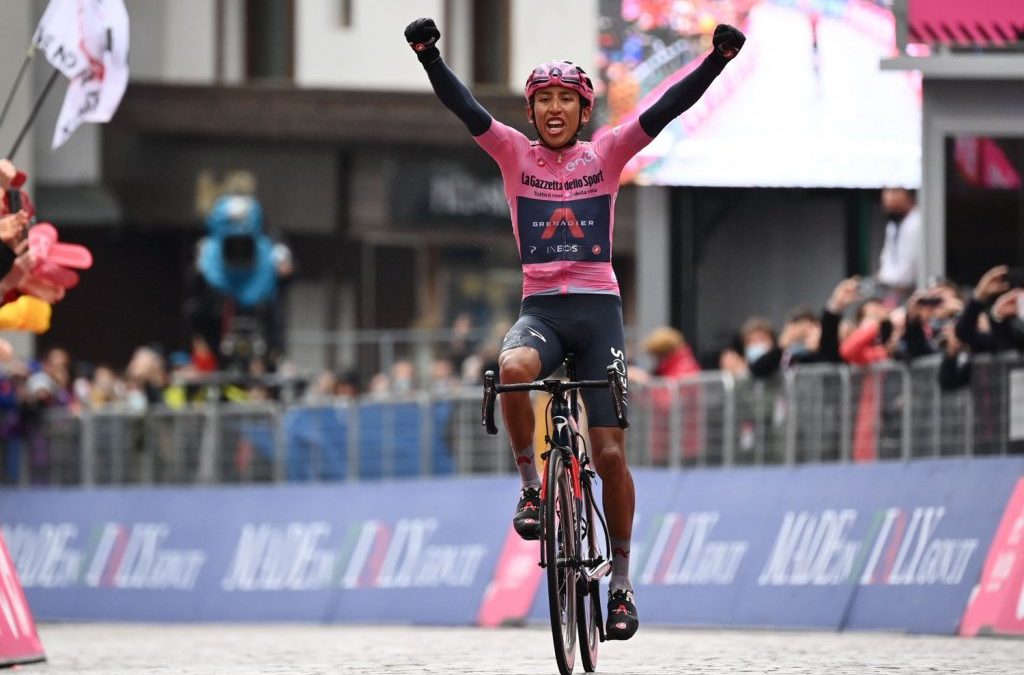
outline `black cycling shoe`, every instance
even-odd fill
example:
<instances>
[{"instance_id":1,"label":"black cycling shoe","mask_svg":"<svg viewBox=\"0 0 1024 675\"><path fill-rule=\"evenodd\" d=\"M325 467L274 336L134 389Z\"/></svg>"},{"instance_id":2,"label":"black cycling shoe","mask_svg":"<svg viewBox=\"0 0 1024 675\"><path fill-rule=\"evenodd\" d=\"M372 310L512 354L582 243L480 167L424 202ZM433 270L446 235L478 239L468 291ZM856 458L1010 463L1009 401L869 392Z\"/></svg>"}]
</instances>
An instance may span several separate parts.
<instances>
[{"instance_id":1,"label":"black cycling shoe","mask_svg":"<svg viewBox=\"0 0 1024 675\"><path fill-rule=\"evenodd\" d=\"M609 592L608 609L606 628L606 636L608 640L628 640L637 632L639 625L637 610L635 604L634 595L632 591L622 589Z\"/></svg>"},{"instance_id":2,"label":"black cycling shoe","mask_svg":"<svg viewBox=\"0 0 1024 675\"><path fill-rule=\"evenodd\" d=\"M539 487L523 487L513 520L514 530L525 540L538 540L540 535L540 492Z\"/></svg>"}]
</instances>

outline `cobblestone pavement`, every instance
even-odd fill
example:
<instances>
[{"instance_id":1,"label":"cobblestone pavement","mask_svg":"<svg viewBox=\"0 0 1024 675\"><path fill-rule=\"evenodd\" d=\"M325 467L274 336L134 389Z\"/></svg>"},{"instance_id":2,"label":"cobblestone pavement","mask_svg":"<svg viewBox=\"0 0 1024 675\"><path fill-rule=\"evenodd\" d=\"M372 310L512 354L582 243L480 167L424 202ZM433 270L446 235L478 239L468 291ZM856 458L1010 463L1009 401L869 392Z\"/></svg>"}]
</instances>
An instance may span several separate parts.
<instances>
[{"instance_id":1,"label":"cobblestone pavement","mask_svg":"<svg viewBox=\"0 0 1024 675\"><path fill-rule=\"evenodd\" d=\"M527 675L556 673L549 632L540 627L497 629L292 625L257 625L43 624L38 629L48 656L48 663L22 666L18 672L29 675L100 674L170 674L233 675L245 673L312 675L343 673L417 673ZM1014 675L1024 672L1024 640L968 639L877 634L711 631L644 628L631 642L602 644L598 671L611 674L679 674L726 675L774 673L845 675L956 673ZM583 672L578 659L575 672Z\"/></svg>"}]
</instances>

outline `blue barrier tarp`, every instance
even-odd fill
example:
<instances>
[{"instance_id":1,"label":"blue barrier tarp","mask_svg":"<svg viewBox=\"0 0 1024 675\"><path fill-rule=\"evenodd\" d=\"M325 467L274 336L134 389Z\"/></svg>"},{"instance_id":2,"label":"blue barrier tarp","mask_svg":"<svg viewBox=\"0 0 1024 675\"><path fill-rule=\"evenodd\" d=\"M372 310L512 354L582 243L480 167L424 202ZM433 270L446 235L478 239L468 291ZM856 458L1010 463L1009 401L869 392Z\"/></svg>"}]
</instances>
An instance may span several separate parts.
<instances>
[{"instance_id":1,"label":"blue barrier tarp","mask_svg":"<svg viewBox=\"0 0 1024 675\"><path fill-rule=\"evenodd\" d=\"M389 621L465 624L474 622L497 564L515 499L517 479L501 477L253 487L0 490L0 523L34 613L41 619ZM638 499L630 566L642 617L646 624L876 629L952 634L956 630L1013 487L1024 468L1021 458L926 460L902 463L686 471L634 471ZM546 621L546 598L543 583L529 616Z\"/></svg>"},{"instance_id":2,"label":"blue barrier tarp","mask_svg":"<svg viewBox=\"0 0 1024 675\"><path fill-rule=\"evenodd\" d=\"M290 482L346 480L349 470L349 434L353 416L360 429L357 461L359 478L366 479L413 477L421 475L446 476L454 473L455 463L446 436L453 408L452 402L441 400L424 407L414 402L390 402L368 403L346 407L304 407L291 409L285 414L286 474ZM424 442L428 448L428 458L423 457ZM431 463L424 467L424 459Z\"/></svg>"},{"instance_id":3,"label":"blue barrier tarp","mask_svg":"<svg viewBox=\"0 0 1024 675\"><path fill-rule=\"evenodd\" d=\"M515 481L505 477L474 480L449 479L315 486L0 491L0 515L13 557L26 574L26 592L38 619L152 620L156 621L235 620L372 621L472 624L508 526L509 500L495 500L494 494L515 495Z\"/></svg>"},{"instance_id":4,"label":"blue barrier tarp","mask_svg":"<svg viewBox=\"0 0 1024 675\"><path fill-rule=\"evenodd\" d=\"M636 472L637 512L634 523L631 572L643 621L658 624L712 626L748 626L827 629L883 629L954 634L971 593L979 579L985 556L1016 480L1024 471L1024 459L1005 459L949 459L865 465L825 465L674 472ZM539 621L548 615L543 591L536 599L530 617Z\"/></svg>"}]
</instances>

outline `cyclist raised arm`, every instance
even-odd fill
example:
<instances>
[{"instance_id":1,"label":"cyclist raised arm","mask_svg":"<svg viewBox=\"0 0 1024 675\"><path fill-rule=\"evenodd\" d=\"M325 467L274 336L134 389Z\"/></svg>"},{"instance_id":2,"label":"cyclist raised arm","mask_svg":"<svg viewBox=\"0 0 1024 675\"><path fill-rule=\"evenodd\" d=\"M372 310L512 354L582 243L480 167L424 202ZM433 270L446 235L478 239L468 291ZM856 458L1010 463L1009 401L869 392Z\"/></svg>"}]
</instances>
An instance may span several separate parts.
<instances>
[{"instance_id":1,"label":"cyclist raised arm","mask_svg":"<svg viewBox=\"0 0 1024 675\"><path fill-rule=\"evenodd\" d=\"M495 160L501 171L523 272L523 298L520 317L504 339L499 362L501 384L529 382L554 372L567 352L575 353L581 379L601 379L612 362L625 374L624 332L619 288L611 263L615 203L622 167L674 118L693 106L746 40L738 29L723 24L715 28L712 51L693 72L672 86L637 118L616 127L592 143L579 140L579 132L590 120L595 97L592 82L583 69L569 61L552 61L537 66L526 79L526 117L539 134L536 142L493 118L445 64L436 45L441 35L433 19L419 18L408 25L404 34L426 71L438 99L464 122L477 143ZM635 499L633 482L626 460L624 431L618 427L611 394L606 388L583 391L590 429L592 459L603 484L603 500L613 547L607 629L609 639L628 639L637 631L638 621L632 584L629 577L629 554ZM533 452L534 412L527 393L510 393L500 396L503 416L522 481L522 490L513 520L516 531L527 540L539 536L539 479Z\"/></svg>"}]
</instances>

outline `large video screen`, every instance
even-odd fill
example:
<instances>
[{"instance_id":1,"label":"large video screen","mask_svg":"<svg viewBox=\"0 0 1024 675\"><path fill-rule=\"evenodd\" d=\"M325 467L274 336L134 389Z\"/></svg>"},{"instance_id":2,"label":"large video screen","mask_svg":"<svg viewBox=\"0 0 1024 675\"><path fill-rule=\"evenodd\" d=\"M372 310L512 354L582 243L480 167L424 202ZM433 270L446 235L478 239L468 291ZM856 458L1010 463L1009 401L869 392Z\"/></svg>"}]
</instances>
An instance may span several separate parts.
<instances>
[{"instance_id":1,"label":"large video screen","mask_svg":"<svg viewBox=\"0 0 1024 675\"><path fill-rule=\"evenodd\" d=\"M875 188L885 186L920 186L921 78L913 72L880 70L879 61L897 54L891 0L601 0L599 77L606 104L597 123L611 126L640 113L673 84L693 70L711 47L711 35L718 22L739 26L748 37L745 47L695 106L674 121L628 166L623 179L641 184L701 186L818 187Z\"/></svg>"}]
</instances>

